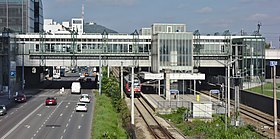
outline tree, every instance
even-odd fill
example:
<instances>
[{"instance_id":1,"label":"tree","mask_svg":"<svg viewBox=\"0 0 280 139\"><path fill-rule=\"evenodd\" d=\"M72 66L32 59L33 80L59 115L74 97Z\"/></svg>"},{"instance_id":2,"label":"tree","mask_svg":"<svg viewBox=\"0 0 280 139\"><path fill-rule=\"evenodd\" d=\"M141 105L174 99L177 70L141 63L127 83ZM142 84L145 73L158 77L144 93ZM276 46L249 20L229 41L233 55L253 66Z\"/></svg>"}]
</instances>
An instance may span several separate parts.
<instances>
[{"instance_id":1,"label":"tree","mask_svg":"<svg viewBox=\"0 0 280 139\"><path fill-rule=\"evenodd\" d=\"M265 49L270 49L271 48L271 44L269 43L265 43Z\"/></svg>"}]
</instances>

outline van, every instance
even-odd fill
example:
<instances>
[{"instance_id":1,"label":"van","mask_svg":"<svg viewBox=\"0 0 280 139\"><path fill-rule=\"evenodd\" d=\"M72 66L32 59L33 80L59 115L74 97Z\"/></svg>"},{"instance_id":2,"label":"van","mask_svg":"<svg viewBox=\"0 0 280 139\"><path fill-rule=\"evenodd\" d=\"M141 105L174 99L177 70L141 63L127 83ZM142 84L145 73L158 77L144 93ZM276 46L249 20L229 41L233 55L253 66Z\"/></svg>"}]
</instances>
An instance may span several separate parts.
<instances>
[{"instance_id":1,"label":"van","mask_svg":"<svg viewBox=\"0 0 280 139\"><path fill-rule=\"evenodd\" d=\"M80 82L73 82L71 86L71 94L81 94L81 86Z\"/></svg>"}]
</instances>

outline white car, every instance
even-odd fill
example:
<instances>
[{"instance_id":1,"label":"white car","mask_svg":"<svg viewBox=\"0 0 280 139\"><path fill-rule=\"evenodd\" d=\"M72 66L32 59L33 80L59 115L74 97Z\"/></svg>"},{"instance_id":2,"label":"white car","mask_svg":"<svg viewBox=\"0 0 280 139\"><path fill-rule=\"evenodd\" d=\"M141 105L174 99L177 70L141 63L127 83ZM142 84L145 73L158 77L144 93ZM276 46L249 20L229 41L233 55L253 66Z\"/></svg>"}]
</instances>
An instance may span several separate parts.
<instances>
[{"instance_id":1,"label":"white car","mask_svg":"<svg viewBox=\"0 0 280 139\"><path fill-rule=\"evenodd\" d=\"M54 74L53 77L53 79L60 79L61 78L59 74Z\"/></svg>"},{"instance_id":2,"label":"white car","mask_svg":"<svg viewBox=\"0 0 280 139\"><path fill-rule=\"evenodd\" d=\"M89 98L89 94L81 94L81 96L88 96Z\"/></svg>"},{"instance_id":3,"label":"white car","mask_svg":"<svg viewBox=\"0 0 280 139\"><path fill-rule=\"evenodd\" d=\"M76 109L76 112L81 111L87 112L87 104L85 103L79 103L81 102L77 103L76 107L75 111Z\"/></svg>"},{"instance_id":4,"label":"white car","mask_svg":"<svg viewBox=\"0 0 280 139\"><path fill-rule=\"evenodd\" d=\"M90 99L88 95L83 94L83 96L82 94L79 101L81 102L90 103Z\"/></svg>"}]
</instances>

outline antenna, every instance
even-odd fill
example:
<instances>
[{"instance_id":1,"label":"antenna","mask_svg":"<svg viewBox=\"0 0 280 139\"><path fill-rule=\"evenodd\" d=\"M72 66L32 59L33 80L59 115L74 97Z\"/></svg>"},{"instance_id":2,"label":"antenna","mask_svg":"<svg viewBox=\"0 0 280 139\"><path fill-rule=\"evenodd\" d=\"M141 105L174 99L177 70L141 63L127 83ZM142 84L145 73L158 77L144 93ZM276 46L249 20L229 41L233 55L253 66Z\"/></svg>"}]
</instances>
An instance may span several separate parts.
<instances>
[{"instance_id":1,"label":"antenna","mask_svg":"<svg viewBox=\"0 0 280 139\"><path fill-rule=\"evenodd\" d=\"M84 19L84 0L82 2L82 19Z\"/></svg>"},{"instance_id":2,"label":"antenna","mask_svg":"<svg viewBox=\"0 0 280 139\"><path fill-rule=\"evenodd\" d=\"M260 31L259 33L260 30L261 25L262 26L261 22L258 22L257 27L257 33L260 34Z\"/></svg>"}]
</instances>

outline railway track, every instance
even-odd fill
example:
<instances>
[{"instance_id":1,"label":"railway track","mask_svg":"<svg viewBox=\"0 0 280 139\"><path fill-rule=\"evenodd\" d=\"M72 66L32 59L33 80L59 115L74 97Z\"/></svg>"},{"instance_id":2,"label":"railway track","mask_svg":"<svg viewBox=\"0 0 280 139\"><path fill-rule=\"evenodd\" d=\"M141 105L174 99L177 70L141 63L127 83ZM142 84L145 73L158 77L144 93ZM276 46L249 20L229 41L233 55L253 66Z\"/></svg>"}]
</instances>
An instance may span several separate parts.
<instances>
[{"instance_id":1,"label":"railway track","mask_svg":"<svg viewBox=\"0 0 280 139\"><path fill-rule=\"evenodd\" d=\"M255 109L242 104L240 104L240 113L249 118L253 121L258 123L259 126L257 127L261 134L266 135L273 134L274 122L274 117L268 114L262 112ZM218 97L214 95L212 95L210 96L218 100ZM234 104L234 102L232 99L230 103L233 107ZM209 93L205 92L201 92L205 95L208 95L209 97ZM278 130L280 130L280 126L278 124ZM278 123L280 122L280 119L277 119ZM256 124L255 122L254 124Z\"/></svg>"},{"instance_id":2,"label":"railway track","mask_svg":"<svg viewBox=\"0 0 280 139\"><path fill-rule=\"evenodd\" d=\"M139 113L141 117L142 117L148 128L148 129L153 136L157 139L175 139L165 128L161 126L161 125L158 121L154 116L152 113L152 111L153 111L145 101L141 98L137 98L136 100L135 98L135 107Z\"/></svg>"}]
</instances>

